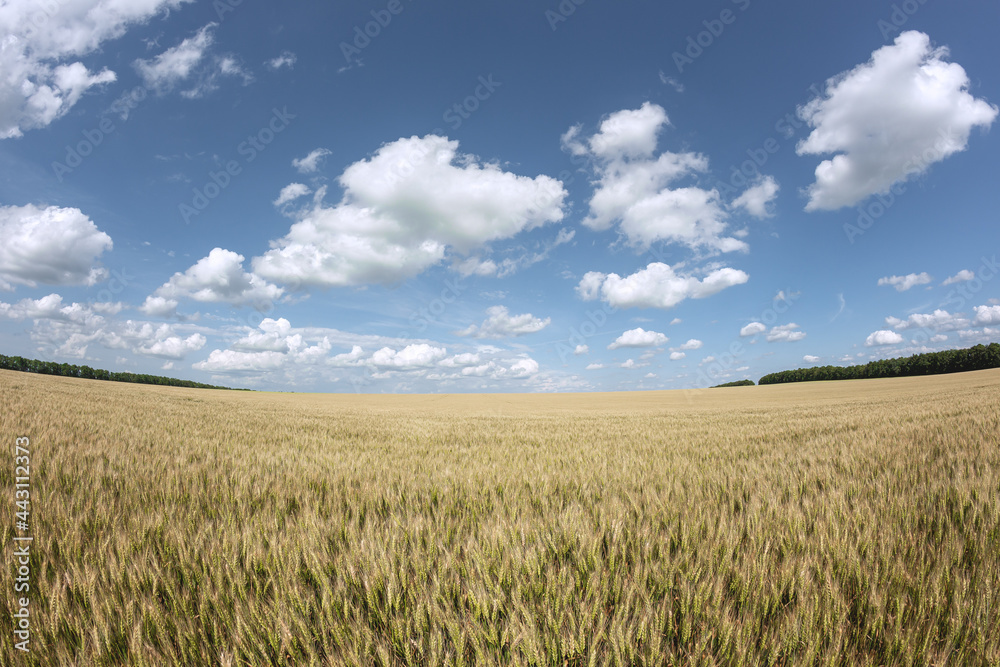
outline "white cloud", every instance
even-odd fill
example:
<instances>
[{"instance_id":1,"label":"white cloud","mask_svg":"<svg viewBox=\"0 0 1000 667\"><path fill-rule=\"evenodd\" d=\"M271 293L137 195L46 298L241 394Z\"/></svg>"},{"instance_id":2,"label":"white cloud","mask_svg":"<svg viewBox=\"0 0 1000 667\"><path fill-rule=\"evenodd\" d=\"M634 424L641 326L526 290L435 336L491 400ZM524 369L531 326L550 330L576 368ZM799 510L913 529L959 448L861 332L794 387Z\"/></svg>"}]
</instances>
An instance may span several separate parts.
<instances>
[{"instance_id":1,"label":"white cloud","mask_svg":"<svg viewBox=\"0 0 1000 667\"><path fill-rule=\"evenodd\" d=\"M458 154L458 142L430 135L399 140L382 146L372 157L349 166L339 180L345 192L340 204L330 207L319 202L303 213L284 238L272 243L272 250L253 260L254 268L263 278L306 285L341 286L368 284L395 284L443 261L449 248L463 256L489 243L562 219L565 191L559 181L546 176L530 178L503 171L496 163L481 164L476 157Z\"/></svg>"},{"instance_id":2,"label":"white cloud","mask_svg":"<svg viewBox=\"0 0 1000 667\"><path fill-rule=\"evenodd\" d=\"M173 317L179 304L178 300L152 295L146 298L144 302L139 308L139 311L150 317Z\"/></svg>"},{"instance_id":3,"label":"white cloud","mask_svg":"<svg viewBox=\"0 0 1000 667\"><path fill-rule=\"evenodd\" d=\"M604 368L604 365L600 363L592 363L587 366L586 366L585 370L599 370Z\"/></svg>"},{"instance_id":4,"label":"white cloud","mask_svg":"<svg viewBox=\"0 0 1000 667\"><path fill-rule=\"evenodd\" d=\"M641 328L637 328L632 330L626 331L607 347L610 350L618 349L623 347L632 348L652 347L665 345L669 340L667 336L661 333L653 331L647 331Z\"/></svg>"},{"instance_id":5,"label":"white cloud","mask_svg":"<svg viewBox=\"0 0 1000 667\"><path fill-rule=\"evenodd\" d=\"M975 307L974 309L976 313L976 324L1000 324L1000 305L988 306L984 305Z\"/></svg>"},{"instance_id":6,"label":"white cloud","mask_svg":"<svg viewBox=\"0 0 1000 667\"><path fill-rule=\"evenodd\" d=\"M680 346L671 348L670 347L671 351L690 351L699 349L703 346L703 342L697 339L690 339Z\"/></svg>"},{"instance_id":7,"label":"white cloud","mask_svg":"<svg viewBox=\"0 0 1000 667\"><path fill-rule=\"evenodd\" d=\"M278 56L266 62L267 67L273 70L277 70L287 66L290 70L293 67L297 60L297 56L293 52L285 50Z\"/></svg>"},{"instance_id":8,"label":"white cloud","mask_svg":"<svg viewBox=\"0 0 1000 667\"><path fill-rule=\"evenodd\" d=\"M246 352L216 349L211 352L207 360L195 363L192 367L197 370L221 373L260 372L272 371L282 367L287 360L282 353L272 351Z\"/></svg>"},{"instance_id":9,"label":"white cloud","mask_svg":"<svg viewBox=\"0 0 1000 667\"><path fill-rule=\"evenodd\" d=\"M643 366L638 364L631 358L620 364L620 368L631 369L642 367Z\"/></svg>"},{"instance_id":10,"label":"white cloud","mask_svg":"<svg viewBox=\"0 0 1000 667\"><path fill-rule=\"evenodd\" d=\"M684 92L685 88L675 77L667 76L661 69L659 72L659 77L661 82L666 85L669 85L674 88L676 92L680 93Z\"/></svg>"},{"instance_id":11,"label":"white cloud","mask_svg":"<svg viewBox=\"0 0 1000 667\"><path fill-rule=\"evenodd\" d=\"M278 207L295 200L311 193L310 187L300 183L291 183L280 190L279 197L272 203Z\"/></svg>"},{"instance_id":12,"label":"white cloud","mask_svg":"<svg viewBox=\"0 0 1000 667\"><path fill-rule=\"evenodd\" d=\"M111 251L113 244L111 238L78 209L50 206L43 209L30 204L25 206L0 206L0 290L10 291L16 283L34 287L39 283L54 285L93 285L107 277L107 271L97 265L97 258L105 251Z\"/></svg>"},{"instance_id":13,"label":"white cloud","mask_svg":"<svg viewBox=\"0 0 1000 667\"><path fill-rule=\"evenodd\" d=\"M99 326L105 322L103 315L116 314L124 307L119 303L105 303L83 304L75 302L65 306L61 295L53 293L38 299L23 299L15 304L11 304L0 302L0 315L15 320L31 319L36 320L55 320L89 326Z\"/></svg>"},{"instance_id":14,"label":"white cloud","mask_svg":"<svg viewBox=\"0 0 1000 667\"><path fill-rule=\"evenodd\" d=\"M291 165L303 174L316 172L322 159L331 154L331 151L325 148L316 148L303 158L293 160Z\"/></svg>"},{"instance_id":15,"label":"white cloud","mask_svg":"<svg viewBox=\"0 0 1000 667\"><path fill-rule=\"evenodd\" d=\"M492 260L484 260L479 257L472 256L460 261L456 261L453 265L453 269L464 277L468 277L473 275L480 276L489 276L496 275L498 268L497 264Z\"/></svg>"},{"instance_id":16,"label":"white cloud","mask_svg":"<svg viewBox=\"0 0 1000 667\"><path fill-rule=\"evenodd\" d=\"M763 176L758 178L756 182L731 203L732 208L743 208L751 215L758 218L772 217L773 213L769 211L768 206L776 197L780 188L776 180L771 176Z\"/></svg>"},{"instance_id":17,"label":"white cloud","mask_svg":"<svg viewBox=\"0 0 1000 667\"><path fill-rule=\"evenodd\" d=\"M71 2L40 3L35 0L8 0L0 5L0 35L4 35L0 58L0 139L22 136L24 131L46 126L67 113L89 89L117 80L116 74L106 68L94 74L76 59L95 51L105 42L122 36L130 26L143 23L162 10L177 8L186 0L141 0L129 2L108 2L104 0L75 0Z\"/></svg>"},{"instance_id":18,"label":"white cloud","mask_svg":"<svg viewBox=\"0 0 1000 667\"><path fill-rule=\"evenodd\" d=\"M551 318L540 319L529 313L511 316L506 306L494 306L487 309L488 318L480 326L472 325L456 334L460 336L469 336L480 339L487 338L495 339L515 337L540 331L550 324Z\"/></svg>"},{"instance_id":19,"label":"white cloud","mask_svg":"<svg viewBox=\"0 0 1000 667\"><path fill-rule=\"evenodd\" d=\"M184 358L188 353L200 350L206 344L207 340L202 334L197 333L184 338L177 336L165 336L137 349L137 353L155 357L178 360Z\"/></svg>"},{"instance_id":20,"label":"white cloud","mask_svg":"<svg viewBox=\"0 0 1000 667\"><path fill-rule=\"evenodd\" d=\"M686 353L684 352L675 351L670 354L669 358L673 361L677 361L686 358Z\"/></svg>"},{"instance_id":21,"label":"white cloud","mask_svg":"<svg viewBox=\"0 0 1000 667\"><path fill-rule=\"evenodd\" d=\"M268 283L258 276L243 270L244 257L234 252L220 248L214 248L207 257L200 260L183 273L175 273L170 280L155 291L142 306L142 310L148 314L167 314L176 307L179 299L185 298L204 303L228 303L235 306L251 306L260 310L267 310L282 294L284 289Z\"/></svg>"},{"instance_id":22,"label":"white cloud","mask_svg":"<svg viewBox=\"0 0 1000 667\"><path fill-rule=\"evenodd\" d=\"M767 333L766 338L767 342L795 342L805 338L807 334L798 330L800 326L794 323L790 323L785 325L775 326Z\"/></svg>"},{"instance_id":23,"label":"white cloud","mask_svg":"<svg viewBox=\"0 0 1000 667\"><path fill-rule=\"evenodd\" d=\"M679 324L683 322L684 321L680 318L675 318L671 320L670 324L671 326Z\"/></svg>"},{"instance_id":24,"label":"white cloud","mask_svg":"<svg viewBox=\"0 0 1000 667\"><path fill-rule=\"evenodd\" d=\"M919 274L909 274L905 276L897 276L883 277L878 280L878 286L893 286L897 291L902 292L910 289L915 286L929 284L933 279L928 273L923 272Z\"/></svg>"},{"instance_id":25,"label":"white cloud","mask_svg":"<svg viewBox=\"0 0 1000 667\"><path fill-rule=\"evenodd\" d=\"M941 309L937 309L932 313L928 314L914 313L904 320L893 317L887 317L885 321L887 325L899 331L918 328L925 328L940 331L954 330L970 326L969 320L957 314L953 314Z\"/></svg>"},{"instance_id":26,"label":"white cloud","mask_svg":"<svg viewBox=\"0 0 1000 667\"><path fill-rule=\"evenodd\" d=\"M398 351L388 347L383 348L375 352L370 359L371 364L380 369L399 369L406 370L430 367L447 356L447 350L423 343L409 345Z\"/></svg>"},{"instance_id":27,"label":"white cloud","mask_svg":"<svg viewBox=\"0 0 1000 667\"><path fill-rule=\"evenodd\" d=\"M617 222L621 232L634 247L645 248L658 241L677 243L695 249L706 249L713 252L745 251L748 245L734 238L725 236L727 215L718 191L689 186L672 189L668 186L682 178L708 171L708 159L701 154L664 152L654 159L659 134L669 121L663 107L647 102L640 109L617 111L603 120L598 131L587 140L582 139L580 126L571 127L562 137L563 148L574 155L591 157L596 180L594 193L589 203L590 212L583 222L585 226L598 231L607 229Z\"/></svg>"},{"instance_id":28,"label":"white cloud","mask_svg":"<svg viewBox=\"0 0 1000 667\"><path fill-rule=\"evenodd\" d=\"M926 171L932 164L966 148L972 127L990 127L998 112L997 108L969 94L969 78L960 64L947 62L948 51L946 47L932 48L928 35L915 31L900 33L893 45L884 46L873 53L870 61L829 80L824 94L799 109L799 114L814 130L796 146L798 155L837 154L816 167L816 181L808 189L809 200L805 210L831 210L853 205L874 194L887 192L891 186Z\"/></svg>"},{"instance_id":29,"label":"white cloud","mask_svg":"<svg viewBox=\"0 0 1000 667\"><path fill-rule=\"evenodd\" d=\"M975 272L968 270L960 270L957 274L946 279L942 284L946 286L961 282L972 281L975 277Z\"/></svg>"},{"instance_id":30,"label":"white cloud","mask_svg":"<svg viewBox=\"0 0 1000 667\"><path fill-rule=\"evenodd\" d=\"M802 360L808 363L816 363L820 361L821 359L820 357L812 355L805 355Z\"/></svg>"},{"instance_id":31,"label":"white cloud","mask_svg":"<svg viewBox=\"0 0 1000 667\"><path fill-rule=\"evenodd\" d=\"M200 331L184 336L175 325L154 325L148 322L117 321L108 317L119 314L125 305L119 303L64 304L61 295L52 294L38 299L24 299L15 304L0 303L0 316L17 320L32 319L35 323L29 334L40 351L58 356L83 358L91 344L96 343L108 349L122 350L131 349L134 353L158 358L177 359L204 346L206 340Z\"/></svg>"},{"instance_id":32,"label":"white cloud","mask_svg":"<svg viewBox=\"0 0 1000 667\"><path fill-rule=\"evenodd\" d=\"M581 344L576 346L574 353L576 355L583 355L589 353L589 345Z\"/></svg>"},{"instance_id":33,"label":"white cloud","mask_svg":"<svg viewBox=\"0 0 1000 667\"><path fill-rule=\"evenodd\" d=\"M766 331L767 327L763 323L757 322L752 322L741 328L740 333L740 337L747 337L757 335Z\"/></svg>"},{"instance_id":34,"label":"white cloud","mask_svg":"<svg viewBox=\"0 0 1000 667\"><path fill-rule=\"evenodd\" d=\"M214 42L213 30L218 26L214 22L203 26L195 35L184 40L179 44L166 50L150 60L137 59L133 64L147 87L162 93L170 90L179 83L189 78L197 67L203 60L208 50Z\"/></svg>"},{"instance_id":35,"label":"white cloud","mask_svg":"<svg viewBox=\"0 0 1000 667\"><path fill-rule=\"evenodd\" d=\"M585 300L593 300L599 297L613 307L670 308L688 298L700 299L713 295L728 287L745 283L750 278L745 272L730 268L723 268L712 271L702 281L693 276L678 274L667 264L655 262L625 278L613 273L587 272L577 287L577 293Z\"/></svg>"},{"instance_id":36,"label":"white cloud","mask_svg":"<svg viewBox=\"0 0 1000 667\"><path fill-rule=\"evenodd\" d=\"M655 379L658 377L655 373L649 372L643 377L646 379Z\"/></svg>"},{"instance_id":37,"label":"white cloud","mask_svg":"<svg viewBox=\"0 0 1000 667\"><path fill-rule=\"evenodd\" d=\"M876 346L895 345L903 342L903 337L894 331L886 330L881 330L871 333L866 340L865 345L869 347Z\"/></svg>"}]
</instances>

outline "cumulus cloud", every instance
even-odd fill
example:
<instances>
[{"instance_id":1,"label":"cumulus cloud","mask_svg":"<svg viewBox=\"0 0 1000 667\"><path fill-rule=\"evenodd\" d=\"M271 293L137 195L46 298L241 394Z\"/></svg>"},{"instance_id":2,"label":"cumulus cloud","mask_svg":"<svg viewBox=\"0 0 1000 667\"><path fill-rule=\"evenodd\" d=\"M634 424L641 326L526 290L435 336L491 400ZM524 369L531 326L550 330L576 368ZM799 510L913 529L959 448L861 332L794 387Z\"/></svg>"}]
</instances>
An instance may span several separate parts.
<instances>
[{"instance_id":1,"label":"cumulus cloud","mask_svg":"<svg viewBox=\"0 0 1000 667\"><path fill-rule=\"evenodd\" d=\"M895 276L883 277L878 280L878 286L891 286L900 292L906 291L915 286L929 284L933 279L928 273L924 272L918 274L909 274L905 276Z\"/></svg>"},{"instance_id":2,"label":"cumulus cloud","mask_svg":"<svg viewBox=\"0 0 1000 667\"><path fill-rule=\"evenodd\" d=\"M195 369L217 373L256 374L271 372L298 364L303 367L312 366L324 360L330 361L328 354L333 346L323 331L319 332L293 328L287 319L264 318L256 329L248 329L245 335L225 350L214 349L205 361L194 364ZM357 358L364 355L359 346L354 354L342 355Z\"/></svg>"},{"instance_id":3,"label":"cumulus cloud","mask_svg":"<svg viewBox=\"0 0 1000 667\"><path fill-rule=\"evenodd\" d=\"M637 328L632 330L626 331L608 346L609 351L621 348L634 348L653 347L665 345L669 340L667 336L661 333L653 331L647 331L641 328Z\"/></svg>"},{"instance_id":4,"label":"cumulus cloud","mask_svg":"<svg viewBox=\"0 0 1000 667\"><path fill-rule=\"evenodd\" d=\"M604 365L600 363L592 363L588 365L587 365L585 369L586 370L590 371L591 370L599 370L604 368Z\"/></svg>"},{"instance_id":5,"label":"cumulus cloud","mask_svg":"<svg viewBox=\"0 0 1000 667\"><path fill-rule=\"evenodd\" d=\"M869 347L876 346L895 345L903 342L902 335L890 330L879 330L870 334L866 340L865 345Z\"/></svg>"},{"instance_id":6,"label":"cumulus cloud","mask_svg":"<svg viewBox=\"0 0 1000 667\"><path fill-rule=\"evenodd\" d=\"M305 157L297 159L293 159L292 166L300 172L304 174L316 172L322 159L331 154L331 151L325 148L317 148L312 151Z\"/></svg>"},{"instance_id":7,"label":"cumulus cloud","mask_svg":"<svg viewBox=\"0 0 1000 667\"><path fill-rule=\"evenodd\" d=\"M30 204L25 206L0 206L0 289L10 291L15 283L33 287L40 283L52 285L93 285L107 277L107 273L96 261L104 251L111 251L113 244L111 238L78 209L50 206L43 209Z\"/></svg>"},{"instance_id":8,"label":"cumulus cloud","mask_svg":"<svg viewBox=\"0 0 1000 667\"><path fill-rule=\"evenodd\" d=\"M808 363L816 363L820 361L821 359L820 357L812 355L805 355L802 360Z\"/></svg>"},{"instance_id":9,"label":"cumulus cloud","mask_svg":"<svg viewBox=\"0 0 1000 667\"><path fill-rule=\"evenodd\" d=\"M923 328L939 331L955 330L970 326L969 320L958 314L952 314L939 308L932 313L913 313L904 320L890 316L885 319L886 324L898 331Z\"/></svg>"},{"instance_id":10,"label":"cumulus cloud","mask_svg":"<svg viewBox=\"0 0 1000 667\"><path fill-rule=\"evenodd\" d=\"M178 336L166 335L138 348L136 351L145 355L161 358L178 360L184 358L188 353L200 350L207 342L207 338L198 332L185 338Z\"/></svg>"},{"instance_id":11,"label":"cumulus cloud","mask_svg":"<svg viewBox=\"0 0 1000 667\"><path fill-rule=\"evenodd\" d=\"M452 268L464 277L475 276L489 276L496 275L498 270L498 265L492 260L484 260L479 257L473 256L460 261L453 263Z\"/></svg>"},{"instance_id":12,"label":"cumulus cloud","mask_svg":"<svg viewBox=\"0 0 1000 667\"><path fill-rule=\"evenodd\" d=\"M259 310L266 310L281 296L284 290L243 269L244 256L221 248L216 248L184 272L175 273L168 282L157 289L146 301L141 308L146 314L165 316L171 314L178 304L179 300L185 298L204 303L228 303L235 306L251 306Z\"/></svg>"},{"instance_id":13,"label":"cumulus cloud","mask_svg":"<svg viewBox=\"0 0 1000 667\"><path fill-rule=\"evenodd\" d=\"M681 360L687 357L686 352L674 351L669 356L670 360L675 361Z\"/></svg>"},{"instance_id":14,"label":"cumulus cloud","mask_svg":"<svg viewBox=\"0 0 1000 667\"><path fill-rule=\"evenodd\" d=\"M975 274L973 271L965 269L958 272L957 274L946 279L942 284L946 286L963 282L971 281L975 278Z\"/></svg>"},{"instance_id":15,"label":"cumulus cloud","mask_svg":"<svg viewBox=\"0 0 1000 667\"><path fill-rule=\"evenodd\" d=\"M23 299L15 304L11 304L0 302L0 315L10 319L19 320L31 319L36 320L55 320L90 326L100 326L104 321L104 315L117 314L124 307L119 303L105 303L85 304L74 302L70 304L64 304L62 296L55 293L36 299Z\"/></svg>"},{"instance_id":16,"label":"cumulus cloud","mask_svg":"<svg viewBox=\"0 0 1000 667\"><path fill-rule=\"evenodd\" d=\"M91 344L99 344L108 349L120 350L129 349L136 354L166 359L180 359L204 346L207 340L201 332L190 333L182 332L174 325L154 325L148 322L118 321L108 316L117 315L125 307L120 303L77 303L65 304L61 295L53 293L38 299L24 299L14 304L0 302L0 316L16 320L32 319L35 323L30 332L31 338L42 351L60 356L83 358Z\"/></svg>"},{"instance_id":17,"label":"cumulus cloud","mask_svg":"<svg viewBox=\"0 0 1000 667\"><path fill-rule=\"evenodd\" d=\"M575 347L574 354L577 355L583 355L589 353L589 346L584 344L580 344Z\"/></svg>"},{"instance_id":18,"label":"cumulus cloud","mask_svg":"<svg viewBox=\"0 0 1000 667\"><path fill-rule=\"evenodd\" d=\"M975 307L976 316L975 320L976 324L1000 324L1000 305L988 306L984 305Z\"/></svg>"},{"instance_id":19,"label":"cumulus cloud","mask_svg":"<svg viewBox=\"0 0 1000 667\"><path fill-rule=\"evenodd\" d=\"M285 67L292 68L297 60L297 56L293 52L285 50L278 56L266 62L267 67L272 70L278 70Z\"/></svg>"},{"instance_id":20,"label":"cumulus cloud","mask_svg":"<svg viewBox=\"0 0 1000 667\"><path fill-rule=\"evenodd\" d=\"M41 3L31 0L8 0L0 5L0 34L4 35L0 57L0 139L22 136L25 131L46 126L67 113L89 89L116 81L116 73L107 69L93 73L77 59L95 51L105 42L122 36L129 27L143 23L163 10L176 8L188 0L144 0L140 2L107 2L103 0L77 0L73 2Z\"/></svg>"},{"instance_id":21,"label":"cumulus cloud","mask_svg":"<svg viewBox=\"0 0 1000 667\"><path fill-rule=\"evenodd\" d=\"M749 277L745 272L726 267L714 270L701 280L694 276L678 274L667 264L655 262L624 278L614 273L587 272L576 288L582 299L589 300L600 298L613 307L624 308L636 307L645 308L671 308L687 298L704 299L732 286L746 283Z\"/></svg>"},{"instance_id":22,"label":"cumulus cloud","mask_svg":"<svg viewBox=\"0 0 1000 667\"><path fill-rule=\"evenodd\" d=\"M494 306L487 309L487 319L480 325L471 325L465 329L455 333L460 336L468 336L481 339L487 338L494 339L515 337L540 331L550 324L551 318L540 319L529 313L511 316L507 308L503 306Z\"/></svg>"},{"instance_id":23,"label":"cumulus cloud","mask_svg":"<svg viewBox=\"0 0 1000 667\"><path fill-rule=\"evenodd\" d=\"M794 342L804 339L806 336L805 332L799 331L800 326L794 323L772 327L772 329L767 333L766 338L767 342Z\"/></svg>"},{"instance_id":24,"label":"cumulus cloud","mask_svg":"<svg viewBox=\"0 0 1000 667\"><path fill-rule=\"evenodd\" d=\"M670 348L673 352L680 351L688 351L700 349L703 345L703 342L697 339L689 339L688 341L678 347L674 347Z\"/></svg>"},{"instance_id":25,"label":"cumulus cloud","mask_svg":"<svg viewBox=\"0 0 1000 667\"><path fill-rule=\"evenodd\" d=\"M147 87L161 93L169 91L176 85L190 77L196 68L204 60L208 50L214 42L214 30L218 24L210 23L203 27L194 35L184 40L176 46L169 48L152 59L137 59L133 64Z\"/></svg>"},{"instance_id":26,"label":"cumulus cloud","mask_svg":"<svg viewBox=\"0 0 1000 667\"><path fill-rule=\"evenodd\" d=\"M409 345L399 351L388 347L383 348L375 352L370 359L371 364L378 368L385 369L409 369L430 367L447 355L447 350L424 343Z\"/></svg>"},{"instance_id":27,"label":"cumulus cloud","mask_svg":"<svg viewBox=\"0 0 1000 667\"><path fill-rule=\"evenodd\" d=\"M758 218L772 217L773 213L769 210L768 205L775 199L780 188L776 180L771 176L760 176L755 183L732 202L731 207L736 208L743 208L751 215Z\"/></svg>"},{"instance_id":28,"label":"cumulus cloud","mask_svg":"<svg viewBox=\"0 0 1000 667\"><path fill-rule=\"evenodd\" d=\"M368 284L395 284L441 262L449 249L465 256L489 243L562 219L565 192L560 181L544 176L529 178L504 171L496 164L480 162L476 157L458 154L458 142L432 135L399 140L382 146L371 158L354 163L338 179L344 191L343 199L335 207L316 202L312 208L302 212L285 237L272 243L272 250L252 261L255 271L263 277L279 282L295 282L302 285L341 286Z\"/></svg>"},{"instance_id":29,"label":"cumulus cloud","mask_svg":"<svg viewBox=\"0 0 1000 667\"><path fill-rule=\"evenodd\" d=\"M312 193L309 187L300 183L292 183L282 188L278 198L272 203L278 207Z\"/></svg>"},{"instance_id":30,"label":"cumulus cloud","mask_svg":"<svg viewBox=\"0 0 1000 667\"><path fill-rule=\"evenodd\" d=\"M853 205L874 194L885 193L895 184L925 172L931 165L967 148L969 136L974 127L989 127L997 116L998 108L968 93L969 79L961 65L947 61L949 53L946 47L932 47L928 36L922 32L908 31L900 34L892 45L884 46L873 53L870 61L828 80L824 94L799 109L799 116L815 129L796 146L798 155L836 154L815 168L816 181L809 187L806 211L831 210Z\"/></svg>"},{"instance_id":31,"label":"cumulus cloud","mask_svg":"<svg viewBox=\"0 0 1000 667\"><path fill-rule=\"evenodd\" d=\"M701 154L664 152L654 158L660 132L670 124L666 113L660 106L646 102L640 109L616 111L604 119L597 132L587 139L581 137L582 126L573 126L562 137L562 145L570 154L589 157L596 176L595 188L584 225L598 231L608 229L615 224L631 245L645 249L658 240L676 243L692 248L714 252L745 251L748 245L738 239L725 236L728 216L717 190L707 190L694 186L671 187L676 181L708 171L708 159Z\"/></svg>"},{"instance_id":32,"label":"cumulus cloud","mask_svg":"<svg viewBox=\"0 0 1000 667\"><path fill-rule=\"evenodd\" d=\"M740 333L740 337L750 337L764 332L768 329L763 323L757 322L752 322L741 328Z\"/></svg>"}]
</instances>

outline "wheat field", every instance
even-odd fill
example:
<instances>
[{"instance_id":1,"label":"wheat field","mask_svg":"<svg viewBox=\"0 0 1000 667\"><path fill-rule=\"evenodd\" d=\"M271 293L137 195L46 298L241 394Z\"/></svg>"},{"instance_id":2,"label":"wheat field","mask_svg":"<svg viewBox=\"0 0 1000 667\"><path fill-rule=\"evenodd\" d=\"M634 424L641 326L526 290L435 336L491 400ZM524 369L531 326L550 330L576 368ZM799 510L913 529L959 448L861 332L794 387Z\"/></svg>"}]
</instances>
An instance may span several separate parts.
<instances>
[{"instance_id":1,"label":"wheat field","mask_svg":"<svg viewBox=\"0 0 1000 667\"><path fill-rule=\"evenodd\" d=\"M129 385L0 371L0 434L11 454L0 468L0 526L7 562L0 577L0 662L5 665L925 665L998 665L1000 652L1000 370L942 376L675 392L560 395L357 396L250 393ZM31 439L31 641L29 653L14 650L14 440L21 435Z\"/></svg>"}]
</instances>

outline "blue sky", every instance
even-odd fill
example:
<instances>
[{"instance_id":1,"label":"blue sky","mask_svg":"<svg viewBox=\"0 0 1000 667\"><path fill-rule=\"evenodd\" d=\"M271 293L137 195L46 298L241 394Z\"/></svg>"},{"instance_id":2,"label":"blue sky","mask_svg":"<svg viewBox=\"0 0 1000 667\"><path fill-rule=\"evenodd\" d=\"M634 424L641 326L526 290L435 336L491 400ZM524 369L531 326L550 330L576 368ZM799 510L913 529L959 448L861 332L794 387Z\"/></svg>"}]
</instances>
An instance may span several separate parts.
<instances>
[{"instance_id":1,"label":"blue sky","mask_svg":"<svg viewBox=\"0 0 1000 667\"><path fill-rule=\"evenodd\" d=\"M13 0L0 8L4 40L0 60L0 347L3 353L269 390L360 392L574 391L695 388L808 365L852 363L1000 340L996 166L1000 5L982 1L802 3L729 0L707 3L534 2L422 3L409 0L268 5L246 2Z\"/></svg>"}]
</instances>

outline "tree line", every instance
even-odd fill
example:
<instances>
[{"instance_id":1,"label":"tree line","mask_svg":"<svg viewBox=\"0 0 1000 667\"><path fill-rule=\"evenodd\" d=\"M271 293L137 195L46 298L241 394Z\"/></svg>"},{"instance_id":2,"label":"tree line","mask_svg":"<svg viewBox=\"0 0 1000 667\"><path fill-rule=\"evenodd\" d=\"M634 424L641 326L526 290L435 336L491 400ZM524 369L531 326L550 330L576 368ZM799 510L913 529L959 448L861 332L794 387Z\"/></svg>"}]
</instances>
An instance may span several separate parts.
<instances>
[{"instance_id":1,"label":"tree line","mask_svg":"<svg viewBox=\"0 0 1000 667\"><path fill-rule=\"evenodd\" d=\"M913 376L943 374L995 368L1000 367L1000 344L992 343L988 346L980 345L965 349L950 350L868 362L867 364L850 366L824 366L782 371L763 376L757 384L762 385L795 382L857 379Z\"/></svg>"},{"instance_id":2,"label":"tree line","mask_svg":"<svg viewBox=\"0 0 1000 667\"><path fill-rule=\"evenodd\" d=\"M17 356L8 356L0 354L0 369L108 381L208 389L224 389L228 390L233 388L212 385L168 377L126 372L117 372L83 366L30 359Z\"/></svg>"},{"instance_id":3,"label":"tree line","mask_svg":"<svg viewBox=\"0 0 1000 667\"><path fill-rule=\"evenodd\" d=\"M729 387L750 386L754 386L755 384L752 380L746 379L744 380L729 382L713 386L710 388L725 388Z\"/></svg>"}]
</instances>

